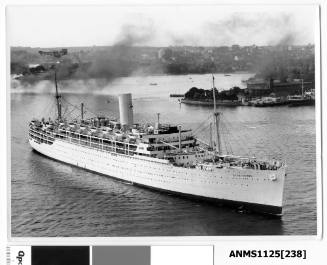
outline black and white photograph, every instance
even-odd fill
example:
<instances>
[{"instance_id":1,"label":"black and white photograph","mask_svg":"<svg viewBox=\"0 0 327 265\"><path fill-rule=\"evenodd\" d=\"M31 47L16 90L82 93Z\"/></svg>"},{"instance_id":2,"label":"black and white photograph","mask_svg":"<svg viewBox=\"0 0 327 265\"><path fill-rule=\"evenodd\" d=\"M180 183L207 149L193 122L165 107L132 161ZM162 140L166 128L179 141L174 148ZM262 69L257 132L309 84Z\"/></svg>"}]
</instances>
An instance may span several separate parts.
<instances>
[{"instance_id":1,"label":"black and white photograph","mask_svg":"<svg viewBox=\"0 0 327 265\"><path fill-rule=\"evenodd\" d=\"M319 5L202 5L24 6L6 6L8 66L9 132L10 233L12 238L29 237L119 237L317 236L317 191L319 187L320 128L320 85L318 74L321 60L316 51L320 41Z\"/></svg>"}]
</instances>

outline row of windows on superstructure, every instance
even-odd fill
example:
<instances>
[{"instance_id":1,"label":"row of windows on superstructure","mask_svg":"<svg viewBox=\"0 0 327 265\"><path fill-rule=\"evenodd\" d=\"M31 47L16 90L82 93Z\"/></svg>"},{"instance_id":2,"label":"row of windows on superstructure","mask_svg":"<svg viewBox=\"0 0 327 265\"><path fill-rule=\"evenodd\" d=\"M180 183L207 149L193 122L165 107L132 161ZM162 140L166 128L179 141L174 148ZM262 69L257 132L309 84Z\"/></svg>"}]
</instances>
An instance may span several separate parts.
<instances>
[{"instance_id":1,"label":"row of windows on superstructure","mask_svg":"<svg viewBox=\"0 0 327 265\"><path fill-rule=\"evenodd\" d=\"M182 159L187 159L190 157L187 155L185 156L180 156L177 158ZM195 154L196 159L197 158L204 157L204 155L202 154Z\"/></svg>"},{"instance_id":2,"label":"row of windows on superstructure","mask_svg":"<svg viewBox=\"0 0 327 265\"><path fill-rule=\"evenodd\" d=\"M110 150L106 149L108 150L103 150L100 148L96 145L96 144L92 146L86 145L82 145L99 151L105 152L109 152L110 154ZM204 155L202 154L195 154L195 157L198 158L202 157L203 159ZM187 159L190 157L188 156L182 156L177 158L181 159ZM160 164L162 164L161 162L155 161L150 161L152 162ZM112 150L111 149L111 153L114 153L120 155L119 153L115 152ZM136 158L134 158L134 157L130 155L129 158L134 159L136 159ZM132 151L130 151L130 153L135 153ZM129 154L124 154L127 155ZM122 155L124 155L123 153ZM138 157L137 160L138 159L139 159Z\"/></svg>"},{"instance_id":3,"label":"row of windows on superstructure","mask_svg":"<svg viewBox=\"0 0 327 265\"><path fill-rule=\"evenodd\" d=\"M172 183L172 181L167 178L175 178L162 175L148 173L147 175L144 175L144 171L135 171L141 175L134 175L134 177L141 179L151 180L152 181L164 183ZM177 180L182 180L185 182L193 182L195 185L200 182L200 183L211 184L227 185L240 186L246 187L250 186L248 184L236 183L219 182L215 181L201 181L195 182L190 179L184 178L179 177ZM115 166L117 168L124 169L123 167ZM161 178L157 178L156 176L161 176ZM125 173L121 170L120 169L121 173ZM151 175L155 177L148 176ZM179 183L182 184L184 183Z\"/></svg>"},{"instance_id":4,"label":"row of windows on superstructure","mask_svg":"<svg viewBox=\"0 0 327 265\"><path fill-rule=\"evenodd\" d=\"M83 159L86 160L93 162L98 162L92 158L92 155L87 155L89 156L83 156ZM189 175L189 174L171 170L170 172L173 173L178 174L180 177L180 174L184 174ZM147 168L148 171L150 168L157 170L160 168L153 167L148 167L147 165L143 165L144 168ZM233 177L233 179L240 179L247 180L250 178L246 177ZM134 163L132 163L126 162L131 165L129 166L136 167L141 167L141 166ZM74 149L72 150L81 152L87 154L88 154L88 152L76 149L75 147ZM120 160L113 158L110 159L118 163L121 162ZM168 177L170 176L165 175L161 174L155 174L162 177ZM100 158L102 158L104 157L99 154L93 154L93 156L95 155ZM128 170L132 169L123 167L115 166L116 167ZM194 179L195 178L199 180L198 178L199 177L192 174ZM178 177L180 178L179 179L189 180L190 179ZM252 178L255 180L259 181L259 178ZM111 164L113 165L107 163L107 165L109 165L113 166L115 164ZM144 170L140 171L137 172L141 173L145 171ZM206 181L209 183L216 183L214 182ZM214 175L212 177L216 178L218 177ZM222 179L222 176L220 176L220 179ZM63 152L67 153L68 152L62 151ZM171 178L176 178L174 177L170 177ZM201 179L200 182L202 182Z\"/></svg>"},{"instance_id":5,"label":"row of windows on superstructure","mask_svg":"<svg viewBox=\"0 0 327 265\"><path fill-rule=\"evenodd\" d=\"M101 152L107 153L113 155L123 156L127 156L131 159L134 159L141 160L140 158L136 158L131 155L132 153L137 154L142 156L143 155L147 157L150 157L147 155L145 155L141 153L137 153L132 151L129 152L131 153L130 155L122 153L120 153L108 150L102 150L101 148L93 147L96 145L92 146L86 145L81 145L81 146ZM159 161L155 161L151 160L152 163L163 164L163 163ZM150 161L145 159L144 159L144 161ZM127 150L126 151L127 153Z\"/></svg>"},{"instance_id":6,"label":"row of windows on superstructure","mask_svg":"<svg viewBox=\"0 0 327 265\"><path fill-rule=\"evenodd\" d=\"M146 172L147 175L151 175L155 177L156 178L146 177L145 172L144 170L143 170L134 170L135 173L139 173L138 178L151 179L149 180L158 181L164 183L171 183L172 181L168 179L182 180L188 182L200 183L213 184L225 185L242 186L248 186L248 184L238 183L224 182L210 181L201 179L197 179L196 178L197 182L194 182L194 179L184 178L180 176L178 177L165 175L152 172ZM130 171L132 169L130 168L113 164L106 164L113 168L117 168L119 171L119 168L122 174L126 171ZM71 155L66 153L66 151L62 150L58 150L61 154L64 157L68 157L66 158L71 159ZM97 160L92 159L88 158L88 162L96 162L93 164L99 164ZM101 163L101 168L106 169L106 167L104 167ZM266 180L268 179L263 179Z\"/></svg>"},{"instance_id":7,"label":"row of windows on superstructure","mask_svg":"<svg viewBox=\"0 0 327 265\"><path fill-rule=\"evenodd\" d=\"M102 154L101 156L101 153L91 155L86 151L78 150L78 148L73 148L74 151L81 152L85 154L89 154L90 155L84 156L83 157L83 158L93 162L96 161L91 157L94 156L94 155L100 158L104 158ZM144 164L138 165L132 162L129 162L127 161L128 164L133 167L142 167L147 169L147 170L151 169L158 170L163 170L157 167L153 167ZM259 181L260 179L258 178L242 176L233 176L232 179L236 179L249 180L249 179ZM186 172L182 172L174 170L170 170L171 173L180 175L181 174L190 175L192 176L193 174L193 178L197 178L198 180L198 176L195 176L194 174ZM118 159L110 157L110 159L116 162L122 162L121 159ZM268 181L270 179L264 178L260 180ZM140 159L132 158L134 157L129 157L129 159L134 159L138 160ZM217 176L215 175L213 175L210 177L217 178ZM220 180L221 179L224 177L220 176ZM125 168L128 170L131 168ZM66 153L68 152L62 151ZM125 161L124 161L125 163L127 162ZM152 160L151 163L153 163ZM159 176L160 176L160 174L158 174ZM163 175L161 175L161 176L165 176ZM67 157L70 158L72 157ZM145 171L140 171L143 172Z\"/></svg>"},{"instance_id":8,"label":"row of windows on superstructure","mask_svg":"<svg viewBox=\"0 0 327 265\"><path fill-rule=\"evenodd\" d=\"M126 161L120 161L122 160L114 157L110 157L110 159L116 162L126 162L133 165L134 166L146 168L147 170L151 169L156 170L161 170L163 169L155 166L145 165L146 164L136 165L135 163ZM89 154L83 159L88 159L90 160L92 156L96 156L100 158L104 158L102 154L101 156L102 151L96 154L91 154L87 151L78 150L78 148L71 148L75 151L78 151L83 153L85 154ZM180 174L193 175L192 173L177 171L179 170L170 170L171 173ZM136 160L136 161L140 160L139 158L135 158L131 156L127 158L129 159ZM154 161L148 161L146 162L153 163L163 165L162 163ZM94 149L98 151L100 150ZM197 177L199 176L195 176L193 177ZM114 154L116 154L115 152ZM118 156L120 156L119 154Z\"/></svg>"},{"instance_id":9,"label":"row of windows on superstructure","mask_svg":"<svg viewBox=\"0 0 327 265\"><path fill-rule=\"evenodd\" d=\"M29 137L32 139L39 141L42 143L51 144L53 143L54 139L50 137L45 137L45 136L41 134L29 133Z\"/></svg>"}]
</instances>

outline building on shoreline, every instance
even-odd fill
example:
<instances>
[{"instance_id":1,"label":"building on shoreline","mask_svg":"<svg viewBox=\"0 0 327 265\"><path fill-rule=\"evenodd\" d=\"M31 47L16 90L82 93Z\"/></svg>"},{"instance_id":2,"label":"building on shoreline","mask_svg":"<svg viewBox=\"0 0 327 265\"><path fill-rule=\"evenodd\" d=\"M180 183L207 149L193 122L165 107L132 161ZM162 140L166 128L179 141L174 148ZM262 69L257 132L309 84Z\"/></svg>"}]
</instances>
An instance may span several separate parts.
<instances>
[{"instance_id":1,"label":"building on shoreline","mask_svg":"<svg viewBox=\"0 0 327 265\"><path fill-rule=\"evenodd\" d=\"M258 79L251 79L247 81L247 87L244 92L251 98L256 97L268 96L272 93L279 97L286 97L289 95L302 94L302 80L294 80L287 82L282 82L278 80L269 79L271 80ZM304 81L303 84L303 91L311 90L315 88L315 83L312 81Z\"/></svg>"}]
</instances>

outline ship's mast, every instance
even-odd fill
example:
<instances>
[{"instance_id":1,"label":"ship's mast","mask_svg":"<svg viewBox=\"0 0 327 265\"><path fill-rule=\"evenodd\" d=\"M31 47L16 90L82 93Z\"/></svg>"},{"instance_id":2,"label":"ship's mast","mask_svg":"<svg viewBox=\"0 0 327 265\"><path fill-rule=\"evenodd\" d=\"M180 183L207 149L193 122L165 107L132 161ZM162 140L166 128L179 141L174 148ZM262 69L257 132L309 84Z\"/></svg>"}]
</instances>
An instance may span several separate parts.
<instances>
[{"instance_id":1,"label":"ship's mast","mask_svg":"<svg viewBox=\"0 0 327 265\"><path fill-rule=\"evenodd\" d=\"M217 143L216 149L219 156L221 153L221 142L219 130L220 114L221 114L220 112L216 112L214 115L215 117L216 123L215 121L216 125L216 129Z\"/></svg>"},{"instance_id":2,"label":"ship's mast","mask_svg":"<svg viewBox=\"0 0 327 265\"><path fill-rule=\"evenodd\" d=\"M160 123L160 113L157 113L157 118L158 128L161 126L159 125Z\"/></svg>"},{"instance_id":3,"label":"ship's mast","mask_svg":"<svg viewBox=\"0 0 327 265\"><path fill-rule=\"evenodd\" d=\"M212 75L212 83L213 89L212 87L213 91L213 95L214 107L214 115L216 112L216 105L215 90L214 75Z\"/></svg>"},{"instance_id":4,"label":"ship's mast","mask_svg":"<svg viewBox=\"0 0 327 265\"><path fill-rule=\"evenodd\" d=\"M179 125L178 126L179 140L179 151L181 152L182 151L181 142L181 127L183 126Z\"/></svg>"},{"instance_id":5,"label":"ship's mast","mask_svg":"<svg viewBox=\"0 0 327 265\"><path fill-rule=\"evenodd\" d=\"M209 138L210 136L209 143L209 147L212 148L213 148L212 132L212 124L211 121L209 126L211 127L209 128L210 132L209 130L210 135Z\"/></svg>"},{"instance_id":6,"label":"ship's mast","mask_svg":"<svg viewBox=\"0 0 327 265\"><path fill-rule=\"evenodd\" d=\"M56 72L55 70L55 84L56 94L55 96L57 104L58 120L60 122L62 118L61 115L61 96L58 91L57 81L57 77Z\"/></svg>"},{"instance_id":7,"label":"ship's mast","mask_svg":"<svg viewBox=\"0 0 327 265\"><path fill-rule=\"evenodd\" d=\"M81 122L85 121L84 120L84 103L81 103Z\"/></svg>"},{"instance_id":8,"label":"ship's mast","mask_svg":"<svg viewBox=\"0 0 327 265\"><path fill-rule=\"evenodd\" d=\"M214 106L214 111L213 116L214 120L214 124L216 128L216 150L218 154L221 154L221 144L219 130L220 112L217 112L216 109L216 104L215 89L214 76L212 75L213 94Z\"/></svg>"},{"instance_id":9,"label":"ship's mast","mask_svg":"<svg viewBox=\"0 0 327 265\"><path fill-rule=\"evenodd\" d=\"M302 99L304 96L304 91L303 78L301 80L302 86L301 84L302 94Z\"/></svg>"}]
</instances>

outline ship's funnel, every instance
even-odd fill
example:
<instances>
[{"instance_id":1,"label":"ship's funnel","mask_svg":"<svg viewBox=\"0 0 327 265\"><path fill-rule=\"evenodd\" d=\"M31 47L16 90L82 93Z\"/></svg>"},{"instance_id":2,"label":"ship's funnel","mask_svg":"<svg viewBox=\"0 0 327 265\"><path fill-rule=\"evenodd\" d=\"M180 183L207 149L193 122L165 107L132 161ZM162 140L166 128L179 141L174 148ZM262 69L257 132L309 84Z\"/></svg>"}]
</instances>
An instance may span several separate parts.
<instances>
[{"instance_id":1,"label":"ship's funnel","mask_svg":"<svg viewBox=\"0 0 327 265\"><path fill-rule=\"evenodd\" d=\"M121 125L129 127L133 125L133 112L132 97L131 93L126 93L128 94L121 94L118 96L119 100L119 104L120 120Z\"/></svg>"}]
</instances>

